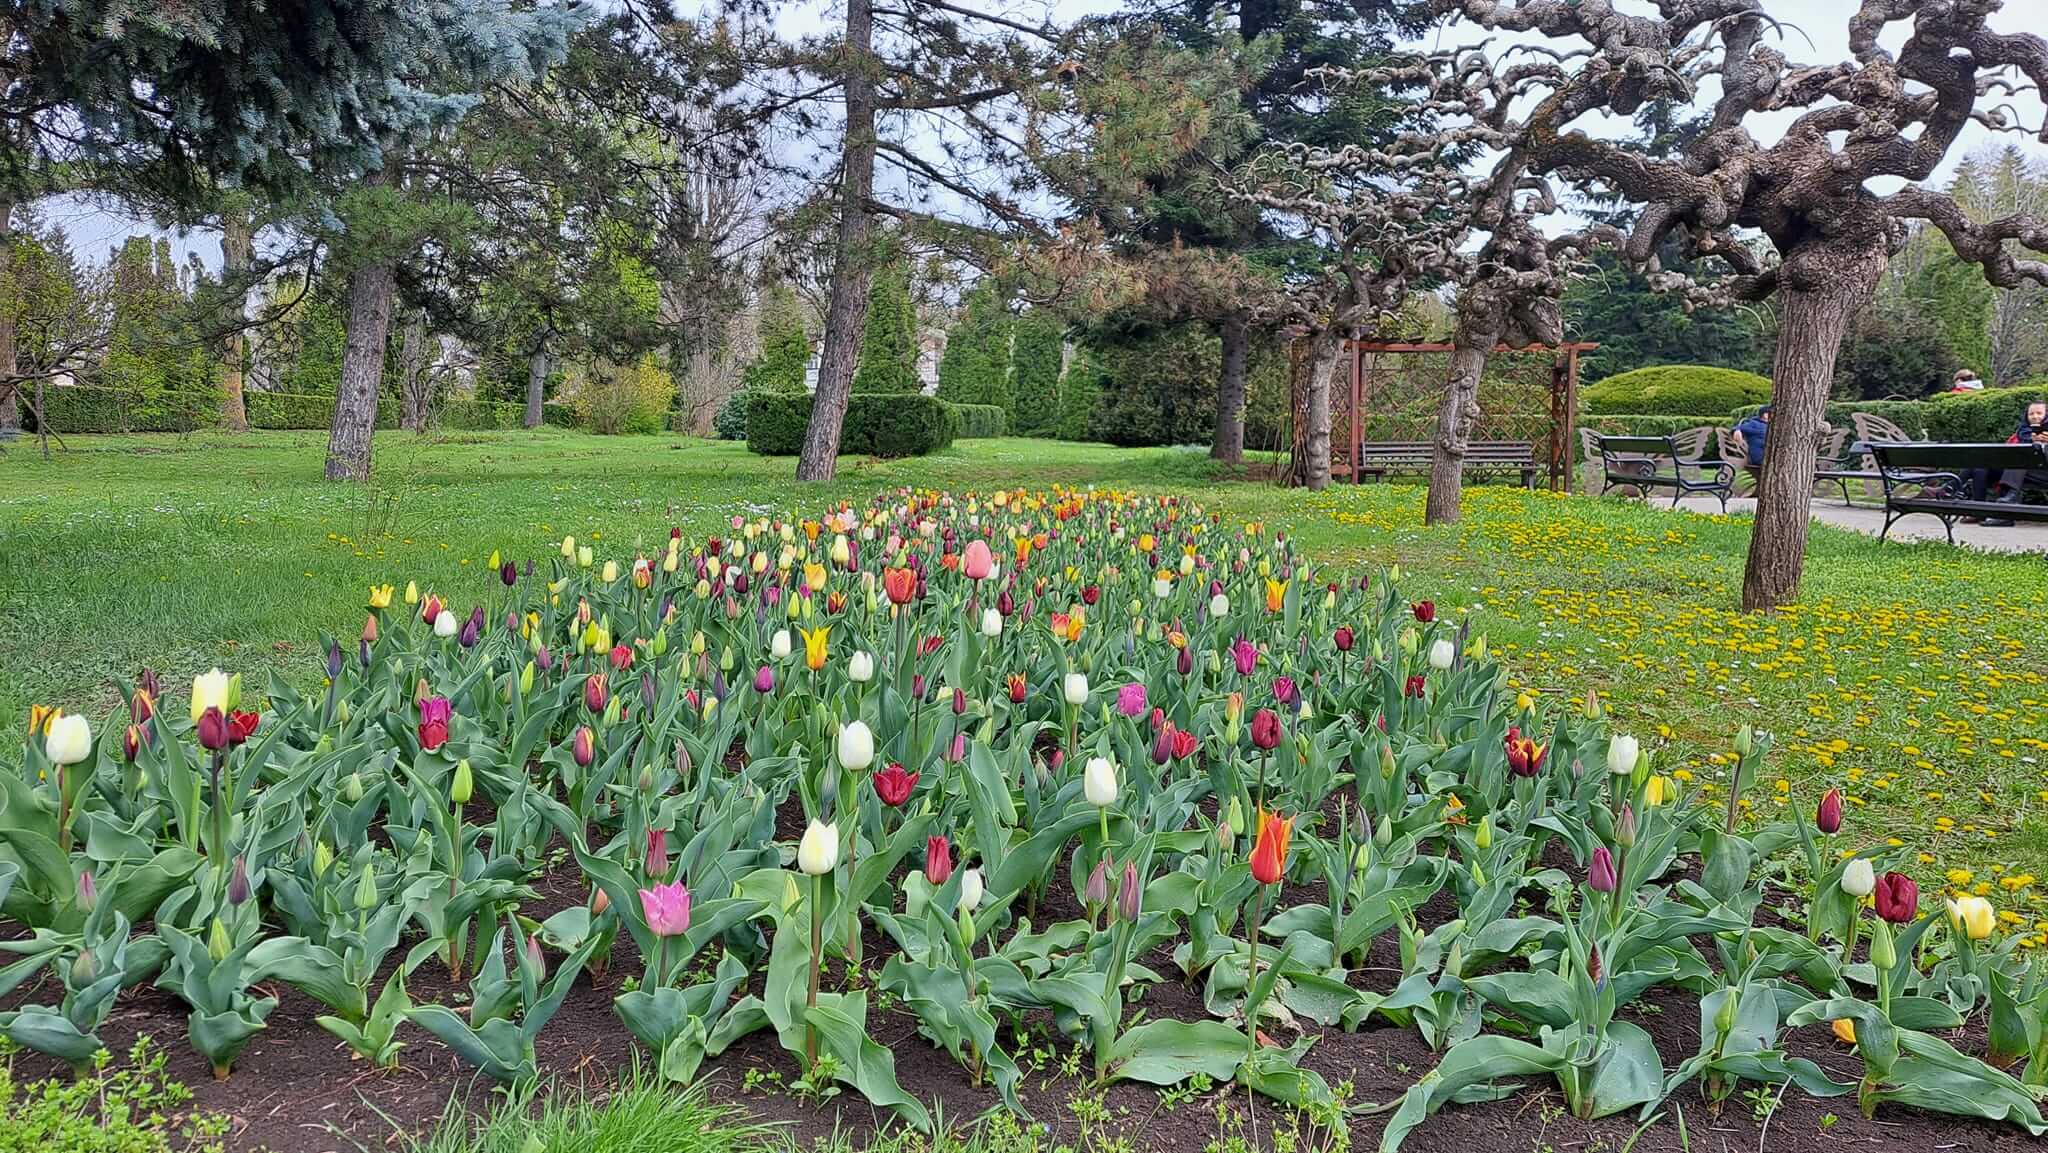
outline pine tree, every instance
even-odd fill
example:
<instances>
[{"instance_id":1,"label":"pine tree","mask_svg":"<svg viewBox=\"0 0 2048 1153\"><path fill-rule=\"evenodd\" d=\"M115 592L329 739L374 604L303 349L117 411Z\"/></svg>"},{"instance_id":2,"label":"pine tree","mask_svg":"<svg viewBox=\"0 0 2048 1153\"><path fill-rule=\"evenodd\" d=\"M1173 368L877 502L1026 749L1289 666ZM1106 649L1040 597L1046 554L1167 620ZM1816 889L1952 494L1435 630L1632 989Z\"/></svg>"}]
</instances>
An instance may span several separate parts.
<instances>
[{"instance_id":1,"label":"pine tree","mask_svg":"<svg viewBox=\"0 0 2048 1153\"><path fill-rule=\"evenodd\" d=\"M790 393L803 392L811 348L798 296L786 283L776 283L763 290L759 313L760 356L744 371L744 388Z\"/></svg>"},{"instance_id":2,"label":"pine tree","mask_svg":"<svg viewBox=\"0 0 2048 1153\"><path fill-rule=\"evenodd\" d=\"M985 279L966 295L961 320L949 331L946 348L939 367L938 396L955 403L1003 406L1014 423L1013 393L1010 382L1013 321L993 281Z\"/></svg>"},{"instance_id":3,"label":"pine tree","mask_svg":"<svg viewBox=\"0 0 2048 1153\"><path fill-rule=\"evenodd\" d=\"M853 393L905 393L921 391L922 385L917 372L918 330L915 309L910 297L908 264L899 259L877 270L872 278L861 355L852 386Z\"/></svg>"},{"instance_id":4,"label":"pine tree","mask_svg":"<svg viewBox=\"0 0 2048 1153\"><path fill-rule=\"evenodd\" d=\"M1016 325L1012 391L1015 399L1010 416L1010 426L1014 434L1026 436L1051 436L1059 424L1061 408L1060 384L1065 328L1047 309L1034 309L1021 316Z\"/></svg>"}]
</instances>

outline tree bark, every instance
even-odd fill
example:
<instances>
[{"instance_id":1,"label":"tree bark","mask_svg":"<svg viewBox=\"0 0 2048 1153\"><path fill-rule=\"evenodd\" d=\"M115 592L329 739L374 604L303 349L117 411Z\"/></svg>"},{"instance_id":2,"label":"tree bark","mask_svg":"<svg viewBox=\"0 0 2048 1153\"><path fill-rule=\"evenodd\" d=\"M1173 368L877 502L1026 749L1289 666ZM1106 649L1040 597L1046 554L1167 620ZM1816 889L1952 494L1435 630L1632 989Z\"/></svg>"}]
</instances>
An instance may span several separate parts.
<instances>
[{"instance_id":1,"label":"tree bark","mask_svg":"<svg viewBox=\"0 0 2048 1153\"><path fill-rule=\"evenodd\" d=\"M18 369L16 322L10 309L0 309L0 439L7 439L18 433L21 428ZM13 230L12 215L15 205L12 201L0 200L0 278L5 278L11 267Z\"/></svg>"},{"instance_id":2,"label":"tree bark","mask_svg":"<svg viewBox=\"0 0 2048 1153\"><path fill-rule=\"evenodd\" d=\"M388 261L375 261L356 268L349 280L346 338L325 470L326 480L367 480L371 472L372 444L395 286L395 267Z\"/></svg>"},{"instance_id":3,"label":"tree bark","mask_svg":"<svg viewBox=\"0 0 2048 1153\"><path fill-rule=\"evenodd\" d=\"M842 426L863 341L872 271L869 240L873 224L868 202L872 193L876 143L875 57L872 48L872 0L848 0L843 89L845 114L839 228L817 387L796 474L798 480L828 480L834 476Z\"/></svg>"},{"instance_id":4,"label":"tree bark","mask_svg":"<svg viewBox=\"0 0 2048 1153\"><path fill-rule=\"evenodd\" d=\"M550 358L545 333L529 355L524 427L528 429L540 428L543 422L543 406L546 382L550 371Z\"/></svg>"},{"instance_id":5,"label":"tree bark","mask_svg":"<svg viewBox=\"0 0 2048 1153\"><path fill-rule=\"evenodd\" d=\"M1248 317L1242 312L1232 312L1225 316L1221 325L1221 365L1217 401L1215 437L1212 446L1212 459L1237 466L1243 462L1245 427L1246 386L1246 366L1249 341Z\"/></svg>"},{"instance_id":6,"label":"tree bark","mask_svg":"<svg viewBox=\"0 0 2048 1153\"><path fill-rule=\"evenodd\" d=\"M253 227L247 207L238 200L222 210L221 218L223 263L222 270L223 279L235 294L235 328L225 341L221 419L224 429L236 432L247 431L249 427L245 402L244 361L246 350L245 330L241 327L246 317L246 293L240 283L250 266L253 242Z\"/></svg>"},{"instance_id":7,"label":"tree bark","mask_svg":"<svg viewBox=\"0 0 2048 1153\"><path fill-rule=\"evenodd\" d=\"M1331 326L1318 331L1311 340L1308 362L1292 383L1293 430L1293 450L1288 483L1313 491L1321 491L1329 486L1331 472L1331 423L1330 400L1333 377L1342 362L1347 329Z\"/></svg>"},{"instance_id":8,"label":"tree bark","mask_svg":"<svg viewBox=\"0 0 2048 1153\"><path fill-rule=\"evenodd\" d=\"M1425 509L1425 525L1450 524L1459 520L1462 500L1462 468L1470 443L1470 433L1479 416L1477 394L1490 353L1500 338L1501 325L1489 311L1470 314L1461 309L1453 342L1444 396L1441 404Z\"/></svg>"},{"instance_id":9,"label":"tree bark","mask_svg":"<svg viewBox=\"0 0 2048 1153\"><path fill-rule=\"evenodd\" d=\"M1771 427L1766 448L1741 600L1746 611L1769 611L1797 599L1809 526L1813 475L1838 348L1852 318L1872 297L1887 267L1883 248L1862 251L1822 249L1792 252L1786 260L1778 343L1774 358Z\"/></svg>"},{"instance_id":10,"label":"tree bark","mask_svg":"<svg viewBox=\"0 0 2048 1153\"><path fill-rule=\"evenodd\" d=\"M429 394L426 367L427 332L424 315L414 315L407 323L403 331L400 355L401 429L424 433L428 422Z\"/></svg>"}]
</instances>

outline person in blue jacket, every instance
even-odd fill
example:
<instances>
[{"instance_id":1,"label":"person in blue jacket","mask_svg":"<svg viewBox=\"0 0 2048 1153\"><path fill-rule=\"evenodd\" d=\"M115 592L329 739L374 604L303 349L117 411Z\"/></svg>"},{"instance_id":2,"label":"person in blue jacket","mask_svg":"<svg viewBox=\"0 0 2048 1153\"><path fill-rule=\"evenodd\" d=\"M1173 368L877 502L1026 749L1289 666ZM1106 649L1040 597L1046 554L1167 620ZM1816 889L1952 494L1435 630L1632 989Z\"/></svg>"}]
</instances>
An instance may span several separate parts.
<instances>
[{"instance_id":1,"label":"person in blue jacket","mask_svg":"<svg viewBox=\"0 0 2048 1153\"><path fill-rule=\"evenodd\" d=\"M1767 403L1754 414L1739 422L1735 430L1738 442L1745 454L1746 468L1751 477L1753 490L1760 493L1762 477L1762 467L1769 431L1772 406Z\"/></svg>"}]
</instances>

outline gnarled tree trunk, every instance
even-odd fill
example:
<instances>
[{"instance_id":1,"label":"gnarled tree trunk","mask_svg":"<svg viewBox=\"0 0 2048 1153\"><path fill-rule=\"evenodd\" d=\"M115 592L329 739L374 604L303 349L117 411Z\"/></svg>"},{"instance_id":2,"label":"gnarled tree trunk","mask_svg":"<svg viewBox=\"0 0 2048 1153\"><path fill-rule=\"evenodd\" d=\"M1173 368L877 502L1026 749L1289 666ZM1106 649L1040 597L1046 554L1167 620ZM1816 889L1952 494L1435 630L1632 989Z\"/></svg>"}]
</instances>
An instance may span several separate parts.
<instances>
[{"instance_id":1,"label":"gnarled tree trunk","mask_svg":"<svg viewBox=\"0 0 2048 1153\"><path fill-rule=\"evenodd\" d=\"M1221 364L1217 400L1215 436L1212 446L1212 458L1231 465L1242 464L1244 447L1246 394L1246 366L1249 341L1248 319L1243 312L1232 312L1224 317L1221 326Z\"/></svg>"},{"instance_id":2,"label":"gnarled tree trunk","mask_svg":"<svg viewBox=\"0 0 2048 1153\"><path fill-rule=\"evenodd\" d=\"M842 427L863 342L872 272L868 247L873 218L868 203L872 193L876 144L872 0L847 0L844 93L845 120L837 245L816 392L796 475L798 480L826 480L834 476Z\"/></svg>"},{"instance_id":3,"label":"gnarled tree trunk","mask_svg":"<svg viewBox=\"0 0 2048 1153\"><path fill-rule=\"evenodd\" d=\"M1462 468L1469 447L1471 432L1479 417L1477 394L1490 353L1500 338L1500 323L1487 311L1460 310L1433 451L1425 511L1425 525L1454 523L1459 519L1462 500Z\"/></svg>"},{"instance_id":4,"label":"gnarled tree trunk","mask_svg":"<svg viewBox=\"0 0 2048 1153\"><path fill-rule=\"evenodd\" d=\"M355 269L349 280L345 346L325 470L327 480L367 480L371 471L372 443L395 288L395 268L390 262L376 261Z\"/></svg>"},{"instance_id":5,"label":"gnarled tree trunk","mask_svg":"<svg viewBox=\"0 0 2048 1153\"><path fill-rule=\"evenodd\" d=\"M1333 377L1342 361L1347 331L1335 325L1318 330L1311 340L1307 362L1291 383L1293 411L1293 449L1288 484L1319 492L1329 486L1331 473L1331 423L1330 400Z\"/></svg>"},{"instance_id":6,"label":"gnarled tree trunk","mask_svg":"<svg viewBox=\"0 0 2048 1153\"><path fill-rule=\"evenodd\" d=\"M1774 358L1771 429L1765 449L1760 490L1743 585L1742 603L1746 611L1770 611L1797 598L1809 525L1813 474L1839 345L1853 316L1873 297L1888 261L1883 248L1824 248L1817 245L1790 253L1783 267L1779 339Z\"/></svg>"},{"instance_id":7,"label":"gnarled tree trunk","mask_svg":"<svg viewBox=\"0 0 2048 1153\"><path fill-rule=\"evenodd\" d=\"M223 263L222 268L223 281L234 287L237 294L233 320L235 328L225 341L221 418L223 427L229 431L245 431L249 428L244 395L244 379L246 299L238 283L250 266L253 242L252 220L245 206L237 202L222 211L221 218Z\"/></svg>"}]
</instances>

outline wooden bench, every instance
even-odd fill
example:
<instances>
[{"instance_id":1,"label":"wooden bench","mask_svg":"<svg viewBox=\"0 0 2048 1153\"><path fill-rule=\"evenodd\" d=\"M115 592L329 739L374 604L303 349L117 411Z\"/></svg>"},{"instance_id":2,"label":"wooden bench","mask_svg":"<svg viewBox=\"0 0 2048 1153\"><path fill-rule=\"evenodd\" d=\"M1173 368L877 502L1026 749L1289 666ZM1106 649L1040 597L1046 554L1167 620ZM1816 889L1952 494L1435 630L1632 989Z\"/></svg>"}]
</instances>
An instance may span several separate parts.
<instances>
[{"instance_id":1,"label":"wooden bench","mask_svg":"<svg viewBox=\"0 0 2048 1153\"><path fill-rule=\"evenodd\" d=\"M1682 497L1696 492L1715 495L1725 513L1736 475L1736 468L1724 459L1685 455L1672 436L1602 436L1597 437L1602 469L1602 494L1614 488L1634 488L1638 496L1649 499L1651 489L1668 488L1673 492L1672 504L1675 508ZM1668 462L1671 470L1664 472L1663 463Z\"/></svg>"},{"instance_id":2,"label":"wooden bench","mask_svg":"<svg viewBox=\"0 0 2048 1153\"><path fill-rule=\"evenodd\" d=\"M1998 472L2021 470L2048 472L2048 446L2037 444L1968 444L1912 442L1876 442L1868 446L1877 463L1884 491L1885 523L1879 539L1884 539L1894 521L1919 512L1941 518L1949 543L1953 543L1953 522L1965 517L2048 522L2048 506L2028 505L2016 501L1974 500L1967 496L1969 474L1980 469Z\"/></svg>"},{"instance_id":3,"label":"wooden bench","mask_svg":"<svg viewBox=\"0 0 2048 1153\"><path fill-rule=\"evenodd\" d=\"M1353 464L1354 481L1369 475L1375 480L1382 480L1390 474L1429 473L1434 459L1434 442L1367 442L1359 445L1359 459ZM1522 487L1533 487L1539 470L1532 442L1494 441L1470 442L1463 463L1463 471L1470 472L1514 473L1520 475Z\"/></svg>"}]
</instances>

